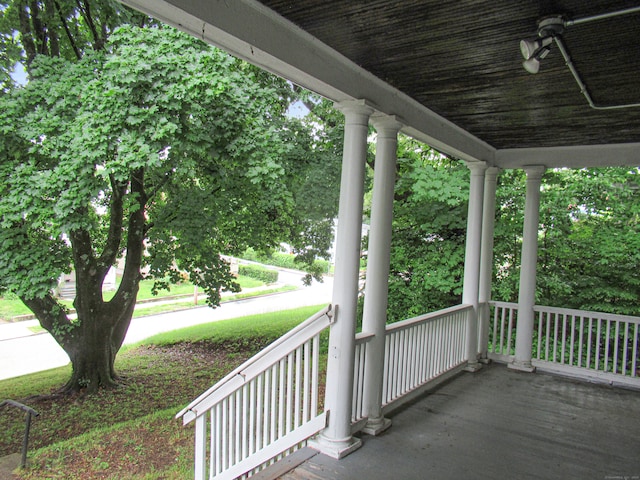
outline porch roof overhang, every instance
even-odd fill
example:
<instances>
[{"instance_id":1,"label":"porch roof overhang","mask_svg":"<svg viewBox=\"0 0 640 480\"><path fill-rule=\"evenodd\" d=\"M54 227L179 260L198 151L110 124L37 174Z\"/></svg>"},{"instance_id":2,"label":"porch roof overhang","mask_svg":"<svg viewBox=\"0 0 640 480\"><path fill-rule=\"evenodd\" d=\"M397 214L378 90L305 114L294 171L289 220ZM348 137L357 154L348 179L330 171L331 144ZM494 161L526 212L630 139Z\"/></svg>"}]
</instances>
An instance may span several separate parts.
<instances>
[{"instance_id":1,"label":"porch roof overhang","mask_svg":"<svg viewBox=\"0 0 640 480\"><path fill-rule=\"evenodd\" d=\"M373 0L345 2L341 0L122 0L129 5L332 100L367 99L378 112L397 116L404 125L403 131L445 153L467 161L483 161L500 168L517 168L533 164L557 167L640 165L640 107L599 110L589 106L557 47L543 60L537 76L524 71L518 41L536 36L538 19L552 14L575 20L636 7L638 2L619 0L559 0L534 2L459 0ZM640 12L567 27L563 38L573 63L596 104L616 105L640 103Z\"/></svg>"}]
</instances>

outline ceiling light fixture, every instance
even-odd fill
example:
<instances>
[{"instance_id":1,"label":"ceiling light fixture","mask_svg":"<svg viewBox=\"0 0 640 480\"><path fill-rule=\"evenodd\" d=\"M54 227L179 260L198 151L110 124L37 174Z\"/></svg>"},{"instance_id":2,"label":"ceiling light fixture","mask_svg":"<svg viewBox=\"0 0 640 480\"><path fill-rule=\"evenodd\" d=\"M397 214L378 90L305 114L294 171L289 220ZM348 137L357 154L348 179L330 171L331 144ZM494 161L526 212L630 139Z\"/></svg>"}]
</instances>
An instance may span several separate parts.
<instances>
[{"instance_id":1,"label":"ceiling light fixture","mask_svg":"<svg viewBox=\"0 0 640 480\"><path fill-rule=\"evenodd\" d=\"M564 59L566 64L587 101L592 108L602 110L635 107L640 107L640 103L613 105L604 106L595 104L574 65L562 39L562 35L566 27L574 26L593 21L602 20L618 16L631 14L640 12L640 6L617 11L573 20L568 20L560 15L545 17L538 22L538 38L533 40L520 40L520 49L524 59L523 66L528 73L537 74L540 67L540 60L544 59L551 51L551 45L555 43Z\"/></svg>"},{"instance_id":2,"label":"ceiling light fixture","mask_svg":"<svg viewBox=\"0 0 640 480\"><path fill-rule=\"evenodd\" d=\"M522 55L525 60L523 63L524 68L530 73L534 74L538 73L540 65L540 60L544 59L549 53L555 37L561 35L564 31L565 20L560 16L554 16L541 19L538 25L538 39L530 40L520 40L520 48Z\"/></svg>"}]
</instances>

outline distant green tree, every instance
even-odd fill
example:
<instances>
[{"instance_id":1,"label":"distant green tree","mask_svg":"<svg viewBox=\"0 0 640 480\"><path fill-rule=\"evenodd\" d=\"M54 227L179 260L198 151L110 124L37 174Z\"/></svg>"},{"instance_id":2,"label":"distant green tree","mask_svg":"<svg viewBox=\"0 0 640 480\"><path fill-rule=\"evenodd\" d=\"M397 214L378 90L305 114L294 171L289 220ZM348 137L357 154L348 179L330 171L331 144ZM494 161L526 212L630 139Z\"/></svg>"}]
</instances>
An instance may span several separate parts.
<instances>
[{"instance_id":1,"label":"distant green tree","mask_svg":"<svg viewBox=\"0 0 640 480\"><path fill-rule=\"evenodd\" d=\"M460 303L463 268L469 176L468 169L460 162L447 158L423 144L404 136L400 136L396 185L389 285L389 301L388 316L390 322Z\"/></svg>"},{"instance_id":2,"label":"distant green tree","mask_svg":"<svg viewBox=\"0 0 640 480\"><path fill-rule=\"evenodd\" d=\"M540 223L538 241L537 285L536 302L543 305L636 315L640 314L638 306L640 299L640 235L638 220L640 206L638 168L610 168L568 169L549 170L544 175L541 190ZM504 171L499 178L495 240L494 298L505 301L517 301L526 177L522 171Z\"/></svg>"},{"instance_id":3,"label":"distant green tree","mask_svg":"<svg viewBox=\"0 0 640 480\"><path fill-rule=\"evenodd\" d=\"M639 315L640 289L639 173L637 168L604 168L600 169L560 169L547 171L542 180L536 298L538 304L626 314ZM389 322L458 304L461 299L468 201L469 170L460 162L452 160L411 139L401 136L399 142L389 286ZM505 301L518 301L526 177L522 170L508 170L499 173L494 241L493 299Z\"/></svg>"}]
</instances>

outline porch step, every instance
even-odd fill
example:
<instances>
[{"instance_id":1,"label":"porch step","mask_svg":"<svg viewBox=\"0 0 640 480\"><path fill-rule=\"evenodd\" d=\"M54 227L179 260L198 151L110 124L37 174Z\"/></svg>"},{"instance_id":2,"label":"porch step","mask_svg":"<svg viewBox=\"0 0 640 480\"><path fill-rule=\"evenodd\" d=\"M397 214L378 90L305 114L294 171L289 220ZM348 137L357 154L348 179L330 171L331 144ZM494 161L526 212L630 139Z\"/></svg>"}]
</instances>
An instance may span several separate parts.
<instances>
[{"instance_id":1,"label":"porch step","mask_svg":"<svg viewBox=\"0 0 640 480\"><path fill-rule=\"evenodd\" d=\"M21 454L15 453L0 458L0 479L10 479L15 477L11 473L20 466L21 460Z\"/></svg>"},{"instance_id":2,"label":"porch step","mask_svg":"<svg viewBox=\"0 0 640 480\"><path fill-rule=\"evenodd\" d=\"M319 452L309 447L304 447L291 454L256 474L252 476L252 480L274 480L278 479L303 480L314 480L316 479L321 480L321 477L298 477L293 470L311 458L319 454Z\"/></svg>"}]
</instances>

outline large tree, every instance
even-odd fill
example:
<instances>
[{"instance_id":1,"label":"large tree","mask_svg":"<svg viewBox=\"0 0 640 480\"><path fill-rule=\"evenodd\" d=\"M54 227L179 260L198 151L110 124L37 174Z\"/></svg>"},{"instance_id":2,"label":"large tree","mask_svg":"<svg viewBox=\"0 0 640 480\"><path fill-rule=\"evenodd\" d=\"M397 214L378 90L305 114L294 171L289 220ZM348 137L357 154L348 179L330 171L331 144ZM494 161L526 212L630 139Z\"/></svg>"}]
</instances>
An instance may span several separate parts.
<instances>
[{"instance_id":1,"label":"large tree","mask_svg":"<svg viewBox=\"0 0 640 480\"><path fill-rule=\"evenodd\" d=\"M0 287L16 293L69 355L74 370L65 390L95 389L117 383L114 360L128 330L142 273L156 279L160 287L178 279L184 273L207 293L210 305L218 305L221 290L239 288L220 254L235 254L250 246L263 250L288 239L302 251L324 252L335 207L331 202L309 202L310 208L299 202L310 182L301 180L316 170L314 141L307 125L285 115L294 93L290 85L168 27L125 25L110 31L104 42L72 58L64 55L37 55L29 61L30 82L0 97L0 263ZM50 292L61 273L75 270L77 289L74 305L78 318L73 320ZM101 288L108 271L122 255L126 260L118 290L110 301L104 301ZM332 176L339 161L332 159L333 170L325 174ZM316 210L310 221L303 214ZM104 31L95 25L88 31ZM324 194L333 199L330 188Z\"/></svg>"}]
</instances>

